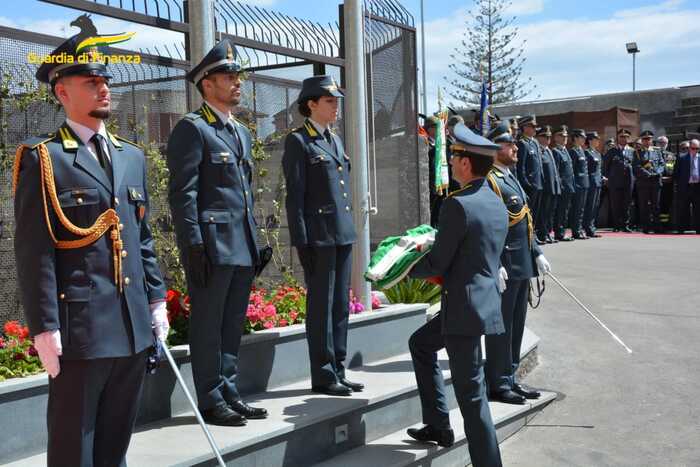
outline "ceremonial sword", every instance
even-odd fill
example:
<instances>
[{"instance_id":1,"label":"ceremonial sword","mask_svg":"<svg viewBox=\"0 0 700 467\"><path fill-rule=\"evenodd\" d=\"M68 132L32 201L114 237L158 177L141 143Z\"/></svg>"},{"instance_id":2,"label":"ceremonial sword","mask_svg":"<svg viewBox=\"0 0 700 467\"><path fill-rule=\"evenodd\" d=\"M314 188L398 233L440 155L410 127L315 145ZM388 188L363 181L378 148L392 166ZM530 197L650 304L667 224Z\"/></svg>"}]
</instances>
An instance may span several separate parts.
<instances>
[{"instance_id":1,"label":"ceremonial sword","mask_svg":"<svg viewBox=\"0 0 700 467\"><path fill-rule=\"evenodd\" d=\"M558 285L586 312L589 316L595 320L597 324L610 334L614 340L624 347L627 352L631 354L632 350L614 333L593 313L565 286L550 272L545 273L550 276L554 281Z\"/></svg>"},{"instance_id":2,"label":"ceremonial sword","mask_svg":"<svg viewBox=\"0 0 700 467\"><path fill-rule=\"evenodd\" d=\"M199 424L204 432L213 452L217 459L220 467L225 467L226 465L215 442L211 433L207 427L199 411L197 406L192 397L173 358L171 353L167 346L164 342L161 348L165 354L175 375L177 380L185 394L193 410Z\"/></svg>"}]
</instances>

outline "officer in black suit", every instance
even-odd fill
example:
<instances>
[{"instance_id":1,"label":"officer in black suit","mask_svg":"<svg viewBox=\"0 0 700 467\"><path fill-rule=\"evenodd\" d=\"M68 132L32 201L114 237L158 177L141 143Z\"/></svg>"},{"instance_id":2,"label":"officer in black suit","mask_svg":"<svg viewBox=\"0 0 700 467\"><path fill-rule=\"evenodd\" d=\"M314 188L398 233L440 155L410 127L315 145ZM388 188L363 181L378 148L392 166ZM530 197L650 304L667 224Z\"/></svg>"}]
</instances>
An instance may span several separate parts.
<instances>
[{"instance_id":1,"label":"officer in black suit","mask_svg":"<svg viewBox=\"0 0 700 467\"><path fill-rule=\"evenodd\" d=\"M549 146L551 141L552 134L550 125L547 125L537 129L536 137L541 149L541 156L543 172L543 186L542 197L540 205L541 214L538 219L538 223L535 227L536 236L541 242L554 243L559 242L552 237L551 233L553 229L553 220L556 207L556 201L561 193L561 182L553 153Z\"/></svg>"},{"instance_id":2,"label":"officer in black suit","mask_svg":"<svg viewBox=\"0 0 700 467\"><path fill-rule=\"evenodd\" d=\"M557 197L556 208L554 219L554 226L555 239L559 241L573 241L573 237L566 237L565 233L568 222L570 208L575 191L573 164L566 146L568 137L568 128L565 124L554 130L554 137L555 145L552 150L561 182L561 194Z\"/></svg>"},{"instance_id":3,"label":"officer in black suit","mask_svg":"<svg viewBox=\"0 0 700 467\"><path fill-rule=\"evenodd\" d=\"M679 154L673 169L672 178L674 183L675 193L677 198L676 203L676 218L678 233L683 234L687 226L695 230L696 234L700 234L700 140L694 139L688 143L688 148L687 152ZM690 223L689 215L691 214L691 205L692 207L693 221Z\"/></svg>"},{"instance_id":4,"label":"officer in black suit","mask_svg":"<svg viewBox=\"0 0 700 467\"><path fill-rule=\"evenodd\" d=\"M292 246L296 247L303 268L307 291L306 328L309 352L312 388L314 392L338 396L347 396L364 388L362 384L349 381L345 376L344 362L346 357L349 308L349 290L351 274L351 253L356 237L352 214L350 183L350 159L345 153L341 139L329 129L336 122L338 113L338 99L344 96L332 76L323 75L304 79L298 101L299 111L306 119L303 126L287 135L282 162L287 191L286 210Z\"/></svg>"},{"instance_id":5,"label":"officer in black suit","mask_svg":"<svg viewBox=\"0 0 700 467\"><path fill-rule=\"evenodd\" d=\"M36 73L38 81L48 83L65 111L66 119L56 133L30 139L18 148L15 164L15 253L19 285L25 316L42 364L50 375L47 416L48 434L48 466L123 466L136 416L145 373L148 349L154 345L153 327L158 338L165 340L168 331L164 284L158 267L148 222L148 203L145 156L137 146L108 132L103 122L111 112L109 81L111 76L98 54L110 54L104 48L76 51L81 38L75 35L58 47ZM74 60L55 64L56 57L69 56Z\"/></svg>"},{"instance_id":6,"label":"officer in black suit","mask_svg":"<svg viewBox=\"0 0 700 467\"><path fill-rule=\"evenodd\" d=\"M542 159L540 146L535 138L537 125L536 119L534 115L522 117L518 122L521 134L518 144L517 178L524 189L528 197L528 201L536 226L539 221L541 210L542 195L544 186L544 179ZM535 238L537 244L543 244L545 241Z\"/></svg>"},{"instance_id":7,"label":"officer in black suit","mask_svg":"<svg viewBox=\"0 0 700 467\"><path fill-rule=\"evenodd\" d=\"M238 367L238 352L253 279L259 256L256 244L256 223L253 213L251 134L247 128L233 117L232 111L241 101L239 71L234 44L225 39L213 47L201 61L185 77L196 85L204 100L202 106L179 121L170 136L167 149L167 161L170 172L169 199L178 242L185 268L192 309L189 334L193 373L199 408L208 423L226 426L243 426L247 419L266 418L266 409L252 407L243 402L236 386Z\"/></svg>"},{"instance_id":8,"label":"officer in black suit","mask_svg":"<svg viewBox=\"0 0 700 467\"><path fill-rule=\"evenodd\" d=\"M573 198L569 221L572 231L572 237L575 239L586 239L588 238L583 230L583 219L587 196L590 185L590 181L588 171L588 162L583 147L586 137L585 130L579 129L573 129L572 132L573 141L572 146L569 150L569 154L572 161L575 191Z\"/></svg>"},{"instance_id":9,"label":"officer in black suit","mask_svg":"<svg viewBox=\"0 0 700 467\"><path fill-rule=\"evenodd\" d=\"M633 168L636 181L637 193L639 207L640 223L644 233L661 232L660 216L660 196L665 162L661 153L657 148L652 147L653 133L649 130L645 130L640 134L642 147L634 152Z\"/></svg>"},{"instance_id":10,"label":"officer in black suit","mask_svg":"<svg viewBox=\"0 0 700 467\"><path fill-rule=\"evenodd\" d=\"M600 201L601 192L604 181L602 173L602 157L598 149L600 145L600 137L596 131L591 131L586 136L586 147L584 151L588 162L589 186L584 210L583 223L583 227L588 238L598 238L602 236L596 233L597 226L596 225Z\"/></svg>"},{"instance_id":11,"label":"officer in black suit","mask_svg":"<svg viewBox=\"0 0 700 467\"><path fill-rule=\"evenodd\" d=\"M412 277L423 278L440 275L443 279L441 312L412 335L409 342L422 407L424 428L408 430L408 435L421 442L434 441L443 446L450 446L454 443L445 396L443 376L437 361L437 352L445 347L449 356L454 389L464 421L471 460L474 466L497 467L501 465L498 441L489 409L484 380L480 342L481 335L503 333L504 329L500 308L501 297L497 287L500 255L503 249L508 226L508 215L503 203L492 191L484 178L492 167L496 145L470 131L464 124L457 124L454 131L456 141L452 148L453 177L463 186L445 201L435 242L430 252L419 261L410 273Z\"/></svg>"},{"instance_id":12,"label":"officer in black suit","mask_svg":"<svg viewBox=\"0 0 700 467\"><path fill-rule=\"evenodd\" d=\"M501 267L499 271L499 287L502 293L501 311L505 328L505 334L486 335L486 375L490 396L494 400L514 404L524 404L527 399L537 399L540 393L515 382L515 373L519 367L521 346L525 327L530 280L538 275L538 268L543 273L548 272L550 267L540 248L535 242L533 220L527 204L526 195L511 169L517 162L515 142L507 126L500 125L489 132L488 138L500 146L493 168L487 178L490 186L502 200L508 211L509 227L504 248L501 255Z\"/></svg>"},{"instance_id":13,"label":"officer in black suit","mask_svg":"<svg viewBox=\"0 0 700 467\"><path fill-rule=\"evenodd\" d=\"M617 133L617 145L609 150L603 159L603 165L602 174L607 180L608 191L610 198L613 231L633 232L630 228L630 208L631 208L634 179L632 164L634 157L634 149L628 145L631 134L627 129L620 129Z\"/></svg>"}]
</instances>

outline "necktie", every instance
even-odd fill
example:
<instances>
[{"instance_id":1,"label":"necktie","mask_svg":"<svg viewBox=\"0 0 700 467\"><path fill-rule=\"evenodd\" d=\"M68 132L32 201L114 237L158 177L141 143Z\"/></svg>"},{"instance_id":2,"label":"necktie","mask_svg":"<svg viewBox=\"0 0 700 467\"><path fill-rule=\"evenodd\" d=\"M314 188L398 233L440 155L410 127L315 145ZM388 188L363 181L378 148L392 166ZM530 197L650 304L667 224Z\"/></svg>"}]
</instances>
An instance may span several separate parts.
<instances>
[{"instance_id":1,"label":"necktie","mask_svg":"<svg viewBox=\"0 0 700 467\"><path fill-rule=\"evenodd\" d=\"M95 152L97 156L99 162L101 166L105 172L111 184L113 184L113 172L111 162L105 151L103 144L103 138L99 133L95 133L91 139L95 147Z\"/></svg>"},{"instance_id":2,"label":"necktie","mask_svg":"<svg viewBox=\"0 0 700 467\"><path fill-rule=\"evenodd\" d=\"M235 143L239 149L240 150L241 148L240 143L237 132L231 120L228 120L225 126L227 129L231 134L233 138Z\"/></svg>"},{"instance_id":3,"label":"necktie","mask_svg":"<svg viewBox=\"0 0 700 467\"><path fill-rule=\"evenodd\" d=\"M324 132L324 136L326 141L327 141L332 147L333 143L329 129L326 129Z\"/></svg>"}]
</instances>

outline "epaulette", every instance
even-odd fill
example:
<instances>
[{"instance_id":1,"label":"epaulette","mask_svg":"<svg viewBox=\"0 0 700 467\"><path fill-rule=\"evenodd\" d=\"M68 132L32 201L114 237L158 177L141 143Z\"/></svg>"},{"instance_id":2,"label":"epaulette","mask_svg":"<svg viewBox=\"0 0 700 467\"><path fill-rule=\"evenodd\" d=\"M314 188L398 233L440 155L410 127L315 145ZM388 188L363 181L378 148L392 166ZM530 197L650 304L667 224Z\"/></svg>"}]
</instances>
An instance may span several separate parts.
<instances>
[{"instance_id":1,"label":"epaulette","mask_svg":"<svg viewBox=\"0 0 700 467\"><path fill-rule=\"evenodd\" d=\"M504 178L505 177L503 173L499 170L495 169L491 169L491 173L500 178Z\"/></svg>"},{"instance_id":2,"label":"epaulette","mask_svg":"<svg viewBox=\"0 0 700 467\"><path fill-rule=\"evenodd\" d=\"M129 140L119 135L113 135L110 133L109 135L113 144L117 147L121 147L121 144L119 144L119 141L122 141L134 146L139 147L138 143Z\"/></svg>"},{"instance_id":3,"label":"epaulette","mask_svg":"<svg viewBox=\"0 0 700 467\"><path fill-rule=\"evenodd\" d=\"M56 133L50 133L48 134L30 138L24 145L29 146L32 150L39 146L39 145L44 144L52 140L56 137Z\"/></svg>"},{"instance_id":4,"label":"epaulette","mask_svg":"<svg viewBox=\"0 0 700 467\"><path fill-rule=\"evenodd\" d=\"M183 117L191 121L197 120L198 119L202 117L202 115L196 112L192 112L188 113Z\"/></svg>"},{"instance_id":5,"label":"epaulette","mask_svg":"<svg viewBox=\"0 0 700 467\"><path fill-rule=\"evenodd\" d=\"M453 192L448 195L448 198L454 197L462 193L466 190L472 187L472 185L470 184L468 184L463 187Z\"/></svg>"}]
</instances>

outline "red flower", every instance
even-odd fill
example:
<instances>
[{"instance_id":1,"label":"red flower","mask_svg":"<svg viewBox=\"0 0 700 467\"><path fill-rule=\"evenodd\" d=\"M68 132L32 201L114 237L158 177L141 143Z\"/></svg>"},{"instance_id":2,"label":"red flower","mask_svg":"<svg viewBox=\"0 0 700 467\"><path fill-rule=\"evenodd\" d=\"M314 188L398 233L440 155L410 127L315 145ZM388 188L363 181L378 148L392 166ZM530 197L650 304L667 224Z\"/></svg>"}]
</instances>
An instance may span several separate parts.
<instances>
[{"instance_id":1,"label":"red flower","mask_svg":"<svg viewBox=\"0 0 700 467\"><path fill-rule=\"evenodd\" d=\"M289 325L288 321L285 319L280 319L278 322L278 326L283 327L285 327Z\"/></svg>"},{"instance_id":2,"label":"red flower","mask_svg":"<svg viewBox=\"0 0 700 467\"><path fill-rule=\"evenodd\" d=\"M28 354L33 357L34 357L38 356L38 352L34 346L35 345L31 345L28 350Z\"/></svg>"},{"instance_id":3,"label":"red flower","mask_svg":"<svg viewBox=\"0 0 700 467\"><path fill-rule=\"evenodd\" d=\"M19 336L20 340L23 341L27 338L29 337L29 331L28 327L25 326L21 328L21 332Z\"/></svg>"},{"instance_id":4,"label":"red flower","mask_svg":"<svg viewBox=\"0 0 700 467\"><path fill-rule=\"evenodd\" d=\"M21 337L22 332L22 328L18 321L7 321L4 326L4 331L7 336Z\"/></svg>"},{"instance_id":5,"label":"red flower","mask_svg":"<svg viewBox=\"0 0 700 467\"><path fill-rule=\"evenodd\" d=\"M26 359L26 355L22 352L18 352L20 353L16 353L13 355L13 359L17 361Z\"/></svg>"},{"instance_id":6,"label":"red flower","mask_svg":"<svg viewBox=\"0 0 700 467\"><path fill-rule=\"evenodd\" d=\"M274 323L271 321L266 321L263 326L266 329L270 329L274 327Z\"/></svg>"},{"instance_id":7,"label":"red flower","mask_svg":"<svg viewBox=\"0 0 700 467\"><path fill-rule=\"evenodd\" d=\"M4 339L0 336L0 349L3 349L5 347L5 343Z\"/></svg>"},{"instance_id":8,"label":"red flower","mask_svg":"<svg viewBox=\"0 0 700 467\"><path fill-rule=\"evenodd\" d=\"M289 313L289 317L294 323L297 320L298 314L296 311L292 311Z\"/></svg>"},{"instance_id":9,"label":"red flower","mask_svg":"<svg viewBox=\"0 0 700 467\"><path fill-rule=\"evenodd\" d=\"M263 312L263 316L267 317L271 317L275 316L277 312L275 306L271 304L269 304L264 307Z\"/></svg>"}]
</instances>

